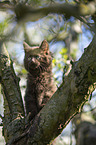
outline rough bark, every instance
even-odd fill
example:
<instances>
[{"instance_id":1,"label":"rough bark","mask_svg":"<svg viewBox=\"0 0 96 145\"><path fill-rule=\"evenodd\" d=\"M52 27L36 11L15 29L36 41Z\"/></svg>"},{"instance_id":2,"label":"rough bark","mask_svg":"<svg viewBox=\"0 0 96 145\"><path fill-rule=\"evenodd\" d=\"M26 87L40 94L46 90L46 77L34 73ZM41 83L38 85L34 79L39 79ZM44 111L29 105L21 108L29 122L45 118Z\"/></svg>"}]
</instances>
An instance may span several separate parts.
<instances>
[{"instance_id":1,"label":"rough bark","mask_svg":"<svg viewBox=\"0 0 96 145\"><path fill-rule=\"evenodd\" d=\"M3 130L6 143L13 139L13 136L19 137L22 132L22 128L24 127L24 111L22 99L20 90L19 86L19 82L17 77L16 76L14 71L12 62L6 49L4 45L1 42L0 47L0 81L2 86L2 90L4 99L4 109L3 126ZM20 128L21 126L21 130Z\"/></svg>"},{"instance_id":2,"label":"rough bark","mask_svg":"<svg viewBox=\"0 0 96 145\"><path fill-rule=\"evenodd\" d=\"M21 145L26 144L31 145L35 144L42 145L50 144L51 141L61 133L64 128L75 115L81 108L88 99L93 91L94 91L96 83L96 37L95 35L91 43L85 50L82 56L77 62L73 63L73 67L68 76L64 78L64 81L50 100L34 119L30 122L29 126L25 129L26 126L22 102L21 99L20 90L19 92L18 85L16 75L13 75L13 70L11 62L10 64L10 59L8 55L6 55L6 53L1 51L0 58L0 73L1 83L4 91L5 105L5 112L6 112L7 107L9 110L7 114L8 115L4 114L4 118L7 122L4 121L4 129L5 127L4 135L7 143L11 144L16 145L17 143ZM22 116L21 114L23 114L23 118ZM7 130L6 128L7 125Z\"/></svg>"}]
</instances>

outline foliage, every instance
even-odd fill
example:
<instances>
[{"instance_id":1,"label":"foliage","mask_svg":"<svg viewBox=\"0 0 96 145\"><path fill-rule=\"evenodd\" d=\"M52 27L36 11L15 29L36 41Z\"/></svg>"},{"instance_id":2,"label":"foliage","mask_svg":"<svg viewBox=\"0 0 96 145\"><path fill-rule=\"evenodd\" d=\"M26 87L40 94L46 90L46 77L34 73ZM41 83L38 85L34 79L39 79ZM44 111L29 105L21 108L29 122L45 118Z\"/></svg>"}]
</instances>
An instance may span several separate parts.
<instances>
[{"instance_id":1,"label":"foliage","mask_svg":"<svg viewBox=\"0 0 96 145\"><path fill-rule=\"evenodd\" d=\"M80 53L82 54L83 51L82 46L83 44L83 48L86 47L93 36L93 30L95 33L96 17L96 12L91 14L92 15L85 15L73 17L69 14L64 14L50 13L47 15L43 15L45 16L40 19L36 18L35 20L31 21L30 17L29 20L25 21L25 16L26 14L28 18L27 11L27 7L22 7L21 11L20 10L18 5L20 4L20 6L24 4L31 7L37 9L53 5L51 4L66 3L75 5L76 4L80 5L80 7L82 12L82 7L86 9L90 1L86 1L82 0L78 1L77 0L73 1L57 0L56 1L52 0L42 0L44 1L37 0L33 0L17 1L11 0L9 1L6 7L6 3L3 2L5 1L0 1L0 6L3 6L0 8L1 12L0 15L4 14L4 18L3 19L0 23L0 41L6 43L7 48L12 59L15 64L14 65L16 72L21 79L21 83L22 93L24 96L25 86L26 85L24 81L27 73L23 66L23 61L22 61L24 56L23 47L23 41L27 42L31 45L39 45L40 43L43 39L47 39L50 45L50 49L54 55L53 60L53 69L54 77L58 87L64 81L64 77L67 76L70 71L72 67L72 63L80 58ZM89 109L90 111L93 107L89 104L91 104L90 101L86 108L91 108ZM14 3L16 3L18 7L14 7ZM24 14L20 12L24 9ZM95 115L93 115L94 120L96 120ZM33 15L34 19L36 16Z\"/></svg>"}]
</instances>

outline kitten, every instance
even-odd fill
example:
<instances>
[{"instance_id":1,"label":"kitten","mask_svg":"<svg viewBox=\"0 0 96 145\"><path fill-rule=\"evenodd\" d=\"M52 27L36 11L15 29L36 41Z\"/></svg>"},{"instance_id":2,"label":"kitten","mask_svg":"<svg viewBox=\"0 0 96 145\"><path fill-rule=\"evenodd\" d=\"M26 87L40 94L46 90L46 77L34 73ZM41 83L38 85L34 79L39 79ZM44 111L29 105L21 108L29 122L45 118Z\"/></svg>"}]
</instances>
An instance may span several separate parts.
<instances>
[{"instance_id":1,"label":"kitten","mask_svg":"<svg viewBox=\"0 0 96 145\"><path fill-rule=\"evenodd\" d=\"M54 84L52 76L52 56L50 51L49 50L49 46L47 41L45 40L41 43L40 47L36 46L37 47L31 47L26 43L24 41L24 49L25 53L24 64L25 68L28 72L27 81L27 86L25 96L25 105L27 114L29 114L30 111L31 113L31 118L32 120L35 116L35 115L39 113L39 112L42 108L47 102L49 100L56 90L56 86Z\"/></svg>"}]
</instances>

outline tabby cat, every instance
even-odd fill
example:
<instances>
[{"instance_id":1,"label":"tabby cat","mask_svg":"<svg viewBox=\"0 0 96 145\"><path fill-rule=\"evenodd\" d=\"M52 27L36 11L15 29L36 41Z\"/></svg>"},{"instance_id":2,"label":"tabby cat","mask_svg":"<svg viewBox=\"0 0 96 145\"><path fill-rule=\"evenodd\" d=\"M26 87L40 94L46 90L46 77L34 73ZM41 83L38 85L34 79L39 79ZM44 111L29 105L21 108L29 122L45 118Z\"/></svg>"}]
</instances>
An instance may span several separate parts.
<instances>
[{"instance_id":1,"label":"tabby cat","mask_svg":"<svg viewBox=\"0 0 96 145\"><path fill-rule=\"evenodd\" d=\"M31 119L33 119L37 113L38 113L51 97L54 93L56 90L56 85L55 87L54 82L52 76L52 55L50 51L49 50L49 46L47 41L45 39L41 44L40 46L32 47L31 47L26 43L24 41L24 49L25 53L24 64L25 68L28 72L27 79L27 86L25 96L25 105L27 114L29 114L30 111L31 113Z\"/></svg>"}]
</instances>

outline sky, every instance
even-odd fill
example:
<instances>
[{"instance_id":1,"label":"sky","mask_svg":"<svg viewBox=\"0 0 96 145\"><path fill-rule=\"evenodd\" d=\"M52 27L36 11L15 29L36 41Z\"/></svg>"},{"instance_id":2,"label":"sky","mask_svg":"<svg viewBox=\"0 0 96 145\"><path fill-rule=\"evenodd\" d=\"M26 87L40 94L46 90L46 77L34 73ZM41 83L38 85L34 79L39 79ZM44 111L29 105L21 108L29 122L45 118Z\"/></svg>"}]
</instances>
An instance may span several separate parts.
<instances>
[{"instance_id":1,"label":"sky","mask_svg":"<svg viewBox=\"0 0 96 145\"><path fill-rule=\"evenodd\" d=\"M8 43L8 47L7 45L9 51L11 55L11 57L14 52L14 56L16 52L16 57L19 63L22 64L23 62L24 54L23 45L24 35L22 31L21 33L19 33L19 38L17 39L16 37L15 40L19 43L10 42ZM42 24L40 20L38 24L38 22L30 23L32 22L27 23L27 30L29 34L30 32L30 36L31 42L35 42L37 45L40 44L41 41L45 38L40 29L40 28ZM91 31L86 31L84 27L82 25L81 30L82 28L82 32L79 37L79 42L78 47L80 48L77 54L77 60L79 59L84 51L84 47L85 48L89 45L91 41L93 36L91 35L93 34L89 32ZM57 48L57 53L56 55L57 59L59 57L58 52L59 54L57 47L58 48L62 49L60 48L64 47L64 43L60 42L56 43L50 43L50 50L53 51L53 54L56 50ZM4 12L0 12L0 22L1 22L5 19L6 15ZM68 132L68 134L70 134L69 130L72 124L70 123L68 127L66 129L62 134L64 134L66 137L66 133L64 132ZM43 27L46 28L46 32L48 28L48 27ZM21 29L23 28L19 29L21 31L23 30ZM50 24L52 24L51 22L50 20ZM69 138L65 139L68 140L68 139ZM15 49L15 53L14 51Z\"/></svg>"}]
</instances>

